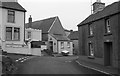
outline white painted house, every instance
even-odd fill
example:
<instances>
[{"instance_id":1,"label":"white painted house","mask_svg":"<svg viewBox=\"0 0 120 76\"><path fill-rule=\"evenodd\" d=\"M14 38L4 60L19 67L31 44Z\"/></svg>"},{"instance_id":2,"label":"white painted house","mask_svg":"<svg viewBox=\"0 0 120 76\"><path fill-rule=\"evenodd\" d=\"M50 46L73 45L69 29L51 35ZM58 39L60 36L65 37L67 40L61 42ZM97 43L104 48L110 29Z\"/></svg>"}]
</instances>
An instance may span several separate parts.
<instances>
[{"instance_id":1,"label":"white painted house","mask_svg":"<svg viewBox=\"0 0 120 76\"><path fill-rule=\"evenodd\" d=\"M29 49L28 46L26 46L24 42L25 40L25 33L24 35L25 31L24 27L25 23L25 14L26 10L16 1L18 0L0 0L0 38L2 42L2 44L1 42L2 48L3 50L8 52L9 53L14 53L27 54L29 53Z\"/></svg>"}]
</instances>

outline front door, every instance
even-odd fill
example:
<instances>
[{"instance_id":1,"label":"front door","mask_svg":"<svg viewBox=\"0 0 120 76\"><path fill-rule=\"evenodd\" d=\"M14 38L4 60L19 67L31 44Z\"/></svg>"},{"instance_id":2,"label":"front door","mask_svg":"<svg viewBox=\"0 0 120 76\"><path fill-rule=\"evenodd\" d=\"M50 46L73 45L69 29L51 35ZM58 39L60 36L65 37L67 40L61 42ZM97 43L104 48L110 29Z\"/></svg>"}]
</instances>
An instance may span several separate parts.
<instances>
[{"instance_id":1,"label":"front door","mask_svg":"<svg viewBox=\"0 0 120 76\"><path fill-rule=\"evenodd\" d=\"M112 50L113 52L112 47L112 42L105 42L104 45L104 65L107 66L111 66L112 64Z\"/></svg>"},{"instance_id":2,"label":"front door","mask_svg":"<svg viewBox=\"0 0 120 76\"><path fill-rule=\"evenodd\" d=\"M53 41L51 41L49 42L50 46L50 49L53 53Z\"/></svg>"}]
</instances>

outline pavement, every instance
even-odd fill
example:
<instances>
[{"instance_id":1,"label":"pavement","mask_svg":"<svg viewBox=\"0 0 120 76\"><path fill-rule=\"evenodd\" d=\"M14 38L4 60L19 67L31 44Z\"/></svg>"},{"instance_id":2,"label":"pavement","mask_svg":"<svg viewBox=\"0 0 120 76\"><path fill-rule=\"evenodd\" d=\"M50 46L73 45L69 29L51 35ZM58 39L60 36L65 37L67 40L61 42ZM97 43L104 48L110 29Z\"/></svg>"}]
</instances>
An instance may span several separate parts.
<instances>
[{"instance_id":1,"label":"pavement","mask_svg":"<svg viewBox=\"0 0 120 76\"><path fill-rule=\"evenodd\" d=\"M118 69L116 68L111 67L107 66L106 66L92 62L88 61L80 56L78 57L80 58L76 59L76 63L78 63L78 64L87 68L95 70L100 72L106 74L114 76L117 76L118 74Z\"/></svg>"}]
</instances>

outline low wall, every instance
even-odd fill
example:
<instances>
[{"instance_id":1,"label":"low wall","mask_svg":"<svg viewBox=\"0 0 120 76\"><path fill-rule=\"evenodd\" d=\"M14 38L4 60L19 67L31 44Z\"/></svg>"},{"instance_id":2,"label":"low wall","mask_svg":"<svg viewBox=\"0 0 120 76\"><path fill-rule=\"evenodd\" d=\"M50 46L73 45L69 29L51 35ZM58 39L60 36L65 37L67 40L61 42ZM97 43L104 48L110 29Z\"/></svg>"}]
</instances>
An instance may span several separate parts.
<instances>
[{"instance_id":1,"label":"low wall","mask_svg":"<svg viewBox=\"0 0 120 76\"><path fill-rule=\"evenodd\" d=\"M41 56L41 48L31 48L31 53L32 55Z\"/></svg>"},{"instance_id":2,"label":"low wall","mask_svg":"<svg viewBox=\"0 0 120 76\"><path fill-rule=\"evenodd\" d=\"M30 49L27 47L18 47L20 48L16 47L6 47L5 50L6 51L9 53L13 53L24 54L30 54Z\"/></svg>"}]
</instances>

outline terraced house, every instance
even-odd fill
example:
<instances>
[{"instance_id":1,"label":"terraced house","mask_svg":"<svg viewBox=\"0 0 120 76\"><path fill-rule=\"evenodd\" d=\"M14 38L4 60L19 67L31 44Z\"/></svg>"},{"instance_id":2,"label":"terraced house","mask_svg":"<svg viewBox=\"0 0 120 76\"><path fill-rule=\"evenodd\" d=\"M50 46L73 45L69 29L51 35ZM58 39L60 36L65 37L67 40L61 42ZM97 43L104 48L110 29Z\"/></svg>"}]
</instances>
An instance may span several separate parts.
<instances>
[{"instance_id":1,"label":"terraced house","mask_svg":"<svg viewBox=\"0 0 120 76\"><path fill-rule=\"evenodd\" d=\"M0 36L2 48L3 50L8 52L9 53L16 53L27 54L28 52L27 50L29 49L24 47L25 43L24 42L25 38L24 34L25 30L24 31L25 20L25 16L26 10L16 1L18 0L0 0Z\"/></svg>"},{"instance_id":2,"label":"terraced house","mask_svg":"<svg viewBox=\"0 0 120 76\"><path fill-rule=\"evenodd\" d=\"M120 2L115 2L105 7L105 3L103 3L99 1L98 1L93 4L93 14L92 14L89 16L83 21L79 24L78 23L79 35L79 49L80 55L84 57L87 61L95 63L100 64L107 67L108 66L110 67L119 68L120 56L119 58L120 54L119 43L120 26L119 21L120 23L120 10L119 6Z\"/></svg>"}]
</instances>

